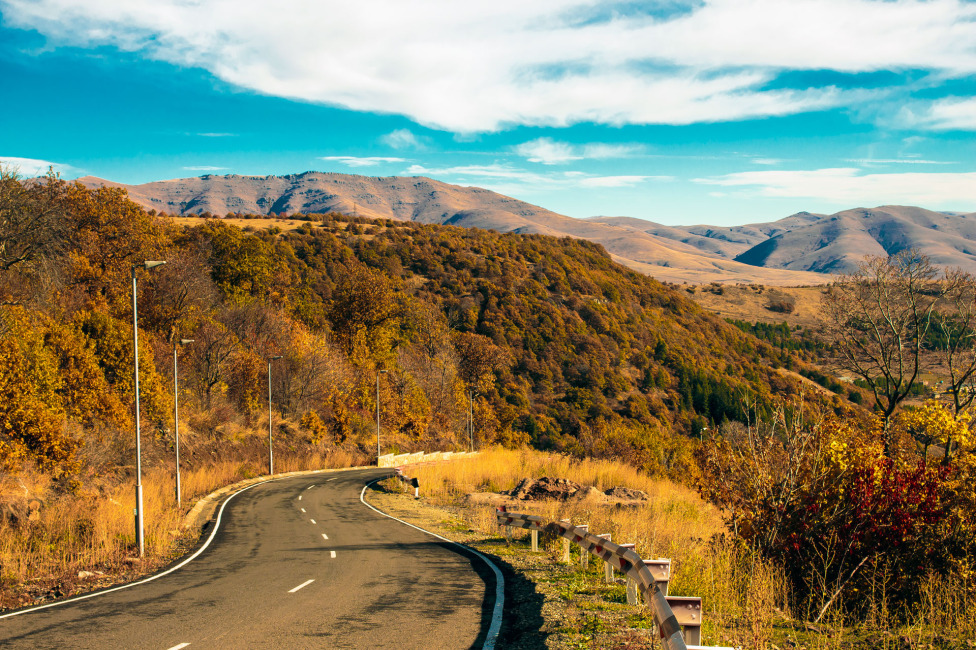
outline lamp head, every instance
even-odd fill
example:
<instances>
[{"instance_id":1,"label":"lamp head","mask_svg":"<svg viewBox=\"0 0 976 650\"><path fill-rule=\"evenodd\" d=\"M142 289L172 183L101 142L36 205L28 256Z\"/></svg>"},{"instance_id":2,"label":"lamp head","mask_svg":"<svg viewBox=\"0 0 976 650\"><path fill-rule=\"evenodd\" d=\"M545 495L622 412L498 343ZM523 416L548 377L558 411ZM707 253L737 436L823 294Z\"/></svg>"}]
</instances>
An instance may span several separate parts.
<instances>
[{"instance_id":1,"label":"lamp head","mask_svg":"<svg viewBox=\"0 0 976 650\"><path fill-rule=\"evenodd\" d=\"M179 342L180 345L186 345L194 342L196 340L192 339L181 339Z\"/></svg>"},{"instance_id":2,"label":"lamp head","mask_svg":"<svg viewBox=\"0 0 976 650\"><path fill-rule=\"evenodd\" d=\"M147 260L142 263L143 268L149 270L165 264L166 264L166 261L153 261Z\"/></svg>"},{"instance_id":3,"label":"lamp head","mask_svg":"<svg viewBox=\"0 0 976 650\"><path fill-rule=\"evenodd\" d=\"M281 355L276 355L278 356L273 356L269 357L269 361L272 360L276 360L281 359L284 357Z\"/></svg>"}]
</instances>

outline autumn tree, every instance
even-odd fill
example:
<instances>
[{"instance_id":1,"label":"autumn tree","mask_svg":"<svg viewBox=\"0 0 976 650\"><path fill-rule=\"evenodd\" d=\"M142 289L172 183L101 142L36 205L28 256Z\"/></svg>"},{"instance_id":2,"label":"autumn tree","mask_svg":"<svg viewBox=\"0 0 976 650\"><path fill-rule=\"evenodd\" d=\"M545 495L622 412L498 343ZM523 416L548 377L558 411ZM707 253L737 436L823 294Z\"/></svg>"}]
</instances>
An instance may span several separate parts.
<instances>
[{"instance_id":1,"label":"autumn tree","mask_svg":"<svg viewBox=\"0 0 976 650\"><path fill-rule=\"evenodd\" d=\"M939 281L938 272L927 257L910 249L889 257L867 257L855 272L842 278L828 287L822 298L822 313L825 323L825 332L837 363L865 382L874 395L877 409L881 415L887 433L891 418L901 403L909 394L921 371L931 361L926 357L925 340L933 326L933 317L944 298L944 285ZM892 453L892 436L886 436L886 453Z\"/></svg>"},{"instance_id":2,"label":"autumn tree","mask_svg":"<svg viewBox=\"0 0 976 650\"><path fill-rule=\"evenodd\" d=\"M66 205L66 183L51 169L45 177L23 181L16 172L0 165L0 271L7 271L19 265L28 263L60 250L68 225L65 215Z\"/></svg>"}]
</instances>

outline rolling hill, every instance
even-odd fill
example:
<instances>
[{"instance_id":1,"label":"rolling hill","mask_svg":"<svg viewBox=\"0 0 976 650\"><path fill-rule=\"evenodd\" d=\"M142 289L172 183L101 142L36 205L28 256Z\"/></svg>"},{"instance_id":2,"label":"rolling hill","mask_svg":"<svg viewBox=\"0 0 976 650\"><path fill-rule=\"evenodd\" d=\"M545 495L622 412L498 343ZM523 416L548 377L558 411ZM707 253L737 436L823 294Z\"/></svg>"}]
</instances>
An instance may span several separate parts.
<instances>
[{"instance_id":1,"label":"rolling hill","mask_svg":"<svg viewBox=\"0 0 976 650\"><path fill-rule=\"evenodd\" d=\"M663 281L682 283L752 283L785 286L824 284L833 274L851 272L865 255L891 254L913 245L939 265L954 266L976 273L976 213L946 213L905 206L850 209L830 215L801 212L774 222L725 227L703 225L669 226L627 217L599 217L576 219L481 188L456 186L424 177L371 177L332 173L309 172L283 176L205 176L128 186L92 177L78 179L85 187L109 186L125 188L133 201L148 209L171 214L194 215L325 213L333 212L430 224L446 224L509 232L583 238L603 245L615 261Z\"/></svg>"}]
</instances>

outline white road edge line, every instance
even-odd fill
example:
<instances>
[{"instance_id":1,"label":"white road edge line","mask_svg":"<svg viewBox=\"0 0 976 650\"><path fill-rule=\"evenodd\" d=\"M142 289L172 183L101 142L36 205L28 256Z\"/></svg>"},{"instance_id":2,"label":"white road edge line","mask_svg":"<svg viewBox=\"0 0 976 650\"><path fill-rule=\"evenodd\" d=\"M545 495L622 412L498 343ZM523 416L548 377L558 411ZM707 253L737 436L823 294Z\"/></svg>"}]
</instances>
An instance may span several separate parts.
<instances>
[{"instance_id":1,"label":"white road edge line","mask_svg":"<svg viewBox=\"0 0 976 650\"><path fill-rule=\"evenodd\" d=\"M314 484L309 486L306 489L306 490L311 489L316 486Z\"/></svg>"},{"instance_id":2,"label":"white road edge line","mask_svg":"<svg viewBox=\"0 0 976 650\"><path fill-rule=\"evenodd\" d=\"M334 551L330 551L330 556L331 558L335 558L336 556L336 551L332 550Z\"/></svg>"},{"instance_id":3,"label":"white road edge line","mask_svg":"<svg viewBox=\"0 0 976 650\"><path fill-rule=\"evenodd\" d=\"M496 577L496 591L491 624L488 631L482 648L488 650L494 650L500 630L504 606L504 579L499 569L488 557L476 550L399 519L382 511L365 501L364 496L367 489L374 484L389 477L383 477L370 482L363 487L360 496L361 502L369 508L381 515L389 518L448 543L463 549L467 552L471 553L478 557L490 567Z\"/></svg>"},{"instance_id":4,"label":"white road edge line","mask_svg":"<svg viewBox=\"0 0 976 650\"><path fill-rule=\"evenodd\" d=\"M322 535L323 539L327 540L329 539L327 535L328 534L322 533Z\"/></svg>"},{"instance_id":5,"label":"white road edge line","mask_svg":"<svg viewBox=\"0 0 976 650\"><path fill-rule=\"evenodd\" d=\"M190 642L185 642L180 644L179 644L168 649L169 650L181 650L186 647L192 644L188 643Z\"/></svg>"},{"instance_id":6,"label":"white road edge line","mask_svg":"<svg viewBox=\"0 0 976 650\"><path fill-rule=\"evenodd\" d=\"M219 510L210 535L205 543L194 553L183 561L167 570L138 581L129 583L112 588L38 606L0 615L0 620L19 615L58 606L83 600L144 584L165 576L178 570L202 554L213 541L219 528L225 507L233 498L242 493L255 487L267 484L278 479L269 480L256 483L241 489L231 495L224 500Z\"/></svg>"},{"instance_id":7,"label":"white road edge line","mask_svg":"<svg viewBox=\"0 0 976 650\"><path fill-rule=\"evenodd\" d=\"M311 579L289 590L288 593L294 593L310 584L316 580L312 579Z\"/></svg>"}]
</instances>

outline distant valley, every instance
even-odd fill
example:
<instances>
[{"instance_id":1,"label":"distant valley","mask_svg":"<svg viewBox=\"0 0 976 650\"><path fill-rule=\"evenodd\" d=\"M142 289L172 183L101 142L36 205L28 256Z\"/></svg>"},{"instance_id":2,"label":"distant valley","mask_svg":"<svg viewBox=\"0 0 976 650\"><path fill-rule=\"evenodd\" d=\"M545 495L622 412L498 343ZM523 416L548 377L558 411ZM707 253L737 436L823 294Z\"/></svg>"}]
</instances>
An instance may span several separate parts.
<instances>
[{"instance_id":1,"label":"distant valley","mask_svg":"<svg viewBox=\"0 0 976 650\"><path fill-rule=\"evenodd\" d=\"M326 213L334 211L361 216L492 229L502 232L532 233L583 238L601 244L620 263L663 281L679 283L754 283L783 286L814 285L829 281L831 274L851 272L864 255L890 254L914 245L939 265L960 267L976 274L976 213L951 214L904 206L851 209L829 215L802 212L774 222L728 227L706 226L668 226L629 217L599 217L576 219L481 188L452 185L424 177L371 177L332 173L308 172L284 176L207 176L154 182L140 185L125 185L89 176L78 180L87 187L109 186L126 188L131 199L148 209L174 214L194 215Z\"/></svg>"}]
</instances>

